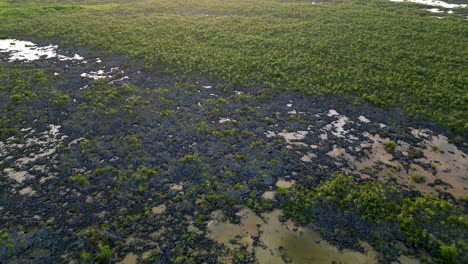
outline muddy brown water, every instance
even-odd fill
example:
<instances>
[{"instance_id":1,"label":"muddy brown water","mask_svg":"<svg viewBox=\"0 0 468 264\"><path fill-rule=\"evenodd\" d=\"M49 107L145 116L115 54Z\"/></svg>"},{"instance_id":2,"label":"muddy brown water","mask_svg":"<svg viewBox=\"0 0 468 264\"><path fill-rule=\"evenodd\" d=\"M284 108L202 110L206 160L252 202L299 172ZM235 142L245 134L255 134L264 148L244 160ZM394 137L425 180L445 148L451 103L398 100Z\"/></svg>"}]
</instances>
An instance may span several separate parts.
<instances>
[{"instance_id":1,"label":"muddy brown water","mask_svg":"<svg viewBox=\"0 0 468 264\"><path fill-rule=\"evenodd\" d=\"M225 220L222 212L217 211L212 214L213 219L208 224L208 237L219 243L224 245L233 250L245 247L249 253L253 253L260 264L274 264L286 263L286 260L292 263L330 263L334 261L338 263L376 263L378 255L367 243L361 243L367 252L363 253L356 252L349 250L340 251L337 247L331 245L322 239L320 233L311 227L298 227L290 221L284 223L280 222L279 218L282 213L279 209L259 216L250 210L243 210L239 213L241 216L240 224L232 224ZM254 246L254 239L259 238L260 246Z\"/></svg>"},{"instance_id":2,"label":"muddy brown water","mask_svg":"<svg viewBox=\"0 0 468 264\"><path fill-rule=\"evenodd\" d=\"M242 250L246 248L247 252L254 255L259 264L282 264L287 263L308 264L312 263L321 264L339 263L344 264L353 264L357 263L364 264L369 264L378 263L380 254L373 249L368 243L360 240L360 245L364 249L363 253L346 249L341 250L325 241L321 236L314 226L298 227L290 220L283 222L279 220L282 213L279 209L271 212L258 215L248 209L244 209L237 214L241 216L240 224L235 224L231 223L225 219L223 212L219 210L212 213L212 219L207 226L208 232L207 236L218 243L222 244L232 250ZM414 264L421 263L417 258L405 255L401 255L398 261L402 264ZM220 256L217 260L221 263L232 263L233 259L228 256ZM259 243L254 245L254 239L258 239Z\"/></svg>"},{"instance_id":3,"label":"muddy brown water","mask_svg":"<svg viewBox=\"0 0 468 264\"><path fill-rule=\"evenodd\" d=\"M454 145L448 142L448 138L442 135L431 135L423 134L427 138L418 146L412 146L400 139L397 143L396 151L400 151L404 157L410 157L411 153L420 152L422 157L408 162L395 158L393 153L390 153L385 150L385 144L389 139L367 133L363 135L370 139L370 143L364 143L362 145L369 144L370 149L366 158L359 161L354 157L345 153L341 156L348 161L355 164L357 168L352 172L359 173L364 177L369 177L368 173L369 169L375 168L378 164L384 165L377 171L378 180L385 181L394 179L400 184L419 191L429 193L447 192L458 198L468 195L468 156ZM412 177L417 175L423 178L422 182L416 182ZM441 184L433 184L439 181L445 182Z\"/></svg>"}]
</instances>

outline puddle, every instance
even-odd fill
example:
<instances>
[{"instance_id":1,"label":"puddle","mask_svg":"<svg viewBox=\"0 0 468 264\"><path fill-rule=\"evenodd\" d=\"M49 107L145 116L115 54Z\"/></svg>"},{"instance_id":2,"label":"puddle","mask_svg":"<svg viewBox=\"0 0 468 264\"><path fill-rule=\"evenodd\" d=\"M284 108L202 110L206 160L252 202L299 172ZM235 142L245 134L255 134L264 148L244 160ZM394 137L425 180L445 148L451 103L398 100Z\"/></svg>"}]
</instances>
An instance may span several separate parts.
<instances>
[{"instance_id":1,"label":"puddle","mask_svg":"<svg viewBox=\"0 0 468 264\"><path fill-rule=\"evenodd\" d=\"M428 11L432 13L444 13L444 11L437 8L432 8L430 9L425 9Z\"/></svg>"},{"instance_id":2,"label":"puddle","mask_svg":"<svg viewBox=\"0 0 468 264\"><path fill-rule=\"evenodd\" d=\"M276 135L284 138L284 139L287 143L291 143L291 141L298 141L303 140L308 133L307 131L288 132L283 131L279 133Z\"/></svg>"},{"instance_id":3,"label":"puddle","mask_svg":"<svg viewBox=\"0 0 468 264\"><path fill-rule=\"evenodd\" d=\"M370 246L365 243L361 243L367 251L365 254L348 250L339 251L337 248L322 240L320 234L311 227L296 227L290 220L285 223L280 222L279 218L282 213L278 210L262 214L262 218L258 216L250 210L243 210L241 213L241 219L239 224L233 224L223 220L223 215L218 214L217 217L208 223L208 237L217 242L225 245L231 249L239 249L244 245L249 253L254 253L259 264L271 264L296 263L300 264L317 263L377 263L377 254ZM254 246L253 239L258 239L260 245Z\"/></svg>"},{"instance_id":4,"label":"puddle","mask_svg":"<svg viewBox=\"0 0 468 264\"><path fill-rule=\"evenodd\" d=\"M171 184L170 186L170 190L175 191L179 191L183 190L183 185L181 184Z\"/></svg>"},{"instance_id":5,"label":"puddle","mask_svg":"<svg viewBox=\"0 0 468 264\"><path fill-rule=\"evenodd\" d=\"M36 194L36 190L35 192L31 187L27 187L25 188L20 190L19 192L21 195L30 196L34 196Z\"/></svg>"},{"instance_id":6,"label":"puddle","mask_svg":"<svg viewBox=\"0 0 468 264\"><path fill-rule=\"evenodd\" d=\"M162 204L158 206L152 208L152 210L151 210L154 215L158 215L162 214L166 211L166 207L165 204Z\"/></svg>"},{"instance_id":7,"label":"puddle","mask_svg":"<svg viewBox=\"0 0 468 264\"><path fill-rule=\"evenodd\" d=\"M457 8L467 8L468 4L457 4L447 3L442 1L428 0L391 0L389 1L396 2L409 2L416 3L428 6L439 7L440 8L434 8L425 9L425 10L434 14L442 14L446 13L449 14L453 14L454 12L450 9ZM440 19L444 18L441 16L435 16L436 18ZM441 8L447 9L445 10L438 9Z\"/></svg>"},{"instance_id":8,"label":"puddle","mask_svg":"<svg viewBox=\"0 0 468 264\"><path fill-rule=\"evenodd\" d=\"M82 73L80 76L83 78L87 78L95 80L107 78L109 78L112 76L106 74L103 70L99 70L97 71L92 71L88 73Z\"/></svg>"},{"instance_id":9,"label":"puddle","mask_svg":"<svg viewBox=\"0 0 468 264\"><path fill-rule=\"evenodd\" d=\"M442 135L434 136L429 136L429 131L422 131L412 130L412 134L418 137L423 136L429 138L424 140L421 147L413 146L401 140L397 142L396 152L400 152L405 157L410 157L417 154L419 158L414 159L409 163L403 158L399 159L395 158L393 154L385 151L385 143L389 140L380 137L379 135L372 135L366 132L362 135L370 139L371 143L367 142L362 142L361 147L368 149L368 157L358 161L352 156L344 155L345 159L355 164L357 168L357 172L367 178L371 172L376 174L381 181L394 179L399 183L405 185L422 192L436 193L442 191L450 193L455 197L458 198L468 195L466 188L468 185L468 156L452 144L448 143L448 138Z\"/></svg>"},{"instance_id":10,"label":"puddle","mask_svg":"<svg viewBox=\"0 0 468 264\"><path fill-rule=\"evenodd\" d=\"M367 126L379 127L383 129L387 125L380 123L374 123L363 115L358 116L356 122L332 109L325 114L335 119L317 132L311 124L307 129L309 131L285 132L276 133L271 130L264 134L268 138L280 136L284 138L287 144L286 148L292 150L294 145L309 146L302 142L306 137L315 137L321 142L330 140L328 133L345 140L345 143L334 144L332 150L328 149L326 153L322 153L317 149L315 153L298 149L303 156L299 159L305 163L310 163L321 154L325 154L335 160L335 164L344 172L358 174L365 178L377 177L381 181L395 181L400 184L419 191L432 193L447 192L458 198L468 195L467 187L468 183L468 157L454 145L450 144L445 136L433 136L434 132L424 129L409 128L409 133L405 136L413 137L413 144L398 139L395 151L391 153L385 149L385 144L391 139L382 137L378 134L372 134L365 131ZM359 141L363 137L368 139ZM351 127L345 129L345 125ZM422 155L418 158L414 155Z\"/></svg>"},{"instance_id":11,"label":"puddle","mask_svg":"<svg viewBox=\"0 0 468 264\"><path fill-rule=\"evenodd\" d=\"M312 162L313 159L317 158L317 155L316 155L312 153L309 153L305 155L301 158L301 161L306 162Z\"/></svg>"},{"instance_id":12,"label":"puddle","mask_svg":"<svg viewBox=\"0 0 468 264\"><path fill-rule=\"evenodd\" d=\"M295 146L299 146L308 147L308 145L300 141L304 139L309 132L307 131L287 132L284 129L282 132L276 133L272 131L267 131L265 134L267 138L278 137L282 137L288 145L287 144L286 148L291 149L293 149L293 145Z\"/></svg>"},{"instance_id":13,"label":"puddle","mask_svg":"<svg viewBox=\"0 0 468 264\"><path fill-rule=\"evenodd\" d=\"M276 192L274 191L267 191L263 193L261 197L264 199L271 200L275 200L275 198Z\"/></svg>"},{"instance_id":14,"label":"puddle","mask_svg":"<svg viewBox=\"0 0 468 264\"><path fill-rule=\"evenodd\" d=\"M0 39L0 53L4 53L8 55L9 62L19 61L24 62L29 62L41 59L56 59L59 61L79 61L84 64L88 63L82 56L75 54L71 57L59 54L57 45L39 46L32 42L13 39ZM112 78L118 74L123 74L124 72L115 67L107 71L104 69L80 73L80 77L93 80ZM123 76L112 81L112 83L124 81L130 78L127 76ZM102 63L101 58L96 58L95 63ZM56 72L54 75L58 76L61 74ZM86 89L87 85L83 88L79 90Z\"/></svg>"},{"instance_id":15,"label":"puddle","mask_svg":"<svg viewBox=\"0 0 468 264\"><path fill-rule=\"evenodd\" d=\"M434 0L391 0L389 1L396 2L409 2L416 3L429 6L434 6L446 8L450 9L455 8L464 8L468 6L467 4L455 4L447 3L442 1Z\"/></svg>"},{"instance_id":16,"label":"puddle","mask_svg":"<svg viewBox=\"0 0 468 264\"><path fill-rule=\"evenodd\" d=\"M364 123L370 123L371 121L367 118L366 117L361 115L361 116L358 117L359 120Z\"/></svg>"},{"instance_id":17,"label":"puddle","mask_svg":"<svg viewBox=\"0 0 468 264\"><path fill-rule=\"evenodd\" d=\"M285 224L280 222L279 217L282 211L276 210L263 216L266 222L258 228L262 233L260 240L264 247L256 247L255 255L259 263L286 263L285 259L294 263L302 264L313 263L327 263L377 263L377 253L368 246L369 251L365 254L348 250L339 251L339 250L322 239L319 233L310 227L297 227L291 222Z\"/></svg>"},{"instance_id":18,"label":"puddle","mask_svg":"<svg viewBox=\"0 0 468 264\"><path fill-rule=\"evenodd\" d=\"M344 159L350 162L354 163L355 161L354 157L352 155L348 154L344 148L336 147L338 146L334 145L332 150L327 153L328 156L334 158L340 159Z\"/></svg>"},{"instance_id":19,"label":"puddle","mask_svg":"<svg viewBox=\"0 0 468 264\"><path fill-rule=\"evenodd\" d=\"M277 187L286 188L290 188L295 184L295 180L288 181L286 180L281 179L277 181L276 184Z\"/></svg>"},{"instance_id":20,"label":"puddle","mask_svg":"<svg viewBox=\"0 0 468 264\"><path fill-rule=\"evenodd\" d=\"M191 233L199 235L203 234L203 231L198 228L197 227L192 224L194 223L190 223L187 228L187 231Z\"/></svg>"},{"instance_id":21,"label":"puddle","mask_svg":"<svg viewBox=\"0 0 468 264\"><path fill-rule=\"evenodd\" d=\"M330 117L335 116L339 116L339 114L336 110L333 109L329 110L329 111L327 115Z\"/></svg>"},{"instance_id":22,"label":"puddle","mask_svg":"<svg viewBox=\"0 0 468 264\"><path fill-rule=\"evenodd\" d=\"M324 129L331 132L331 133L337 137L342 137L342 138L349 132L345 130L344 127L347 123L349 121L348 117L339 115L338 120L335 121L330 124L326 125Z\"/></svg>"},{"instance_id":23,"label":"puddle","mask_svg":"<svg viewBox=\"0 0 468 264\"><path fill-rule=\"evenodd\" d=\"M426 129L418 129L410 127L404 137L408 138L408 142L395 139L396 145L394 152L388 152L385 147L390 138L383 137L376 132L375 128L385 129L385 124L372 121L363 115L359 115L355 120L341 114L332 108L324 113L333 120L318 130L315 125L309 125L306 131L288 132L284 130L278 133L271 131L265 132L266 138L283 137L285 141L287 149L293 150L302 155L300 159L304 164L311 164L314 160L326 154L342 172L360 175L364 178L375 178L384 182L389 181L394 181L403 186L423 192L434 193L447 192L458 198L468 195L468 159L467 155L453 145L449 143L447 137L440 135L436 137L433 131ZM307 136L307 140L316 140L329 143L333 136L343 139L334 141L332 149L328 148L315 148L314 153L308 150L309 145L302 142ZM288 188L293 186L284 180L279 180L276 186ZM302 146L307 148L296 148L292 146ZM365 132L368 129L374 133ZM293 106L288 104L286 109Z\"/></svg>"},{"instance_id":24,"label":"puddle","mask_svg":"<svg viewBox=\"0 0 468 264\"><path fill-rule=\"evenodd\" d=\"M24 61L28 62L36 60L43 59L57 58L62 61L69 60L83 60L84 58L76 54L72 57L68 57L63 55L57 54L58 45L51 45L40 47L32 42L28 41L22 41L14 39L0 39L0 53L9 53L9 62L18 61Z\"/></svg>"},{"instance_id":25,"label":"puddle","mask_svg":"<svg viewBox=\"0 0 468 264\"><path fill-rule=\"evenodd\" d=\"M448 138L442 135L433 136L431 140L426 140L424 144L428 147L423 151L425 157L419 160L424 164L429 165L429 171L435 175L435 178L449 184L449 186L445 185L440 186L446 191L458 198L468 195L468 190L466 190L466 186L468 186L468 156L452 144L448 143Z\"/></svg>"},{"instance_id":26,"label":"puddle","mask_svg":"<svg viewBox=\"0 0 468 264\"><path fill-rule=\"evenodd\" d=\"M11 168L5 168L3 172L5 176L11 179L17 181L15 182L21 183L26 180L33 178L33 176L29 174L25 171L16 171L15 169Z\"/></svg>"},{"instance_id":27,"label":"puddle","mask_svg":"<svg viewBox=\"0 0 468 264\"><path fill-rule=\"evenodd\" d=\"M221 124L231 122L237 122L237 121L228 117L226 118L219 118L221 119L217 122Z\"/></svg>"},{"instance_id":28,"label":"puddle","mask_svg":"<svg viewBox=\"0 0 468 264\"><path fill-rule=\"evenodd\" d=\"M429 130L425 129L420 129L410 128L411 132L412 135L417 138L428 138L431 132Z\"/></svg>"},{"instance_id":29,"label":"puddle","mask_svg":"<svg viewBox=\"0 0 468 264\"><path fill-rule=\"evenodd\" d=\"M119 264L136 264L137 262L137 256L135 254L131 253L127 255L126 255L124 259L121 261L117 263Z\"/></svg>"},{"instance_id":30,"label":"puddle","mask_svg":"<svg viewBox=\"0 0 468 264\"><path fill-rule=\"evenodd\" d=\"M92 71L88 73L82 73L80 76L80 77L85 78L96 80L100 79L111 78L115 73L119 72L119 70L119 68L115 67L117 68L111 68L110 71L99 70L97 71ZM126 76L114 81L120 81L130 78L127 76ZM122 71L120 71L121 73L125 73Z\"/></svg>"},{"instance_id":31,"label":"puddle","mask_svg":"<svg viewBox=\"0 0 468 264\"><path fill-rule=\"evenodd\" d=\"M336 110L332 109L328 111L327 116L332 117L337 117L338 119L329 124L328 124L321 130L325 133L322 133L320 136L322 140L327 140L328 138L327 131L330 132L337 137L344 138L346 134L348 134L348 130L344 129L344 126L349 123L352 123L347 116L343 115L340 115ZM371 121L364 117L365 116L361 116L360 115L359 120L364 123L368 123Z\"/></svg>"},{"instance_id":32,"label":"puddle","mask_svg":"<svg viewBox=\"0 0 468 264\"><path fill-rule=\"evenodd\" d=\"M21 130L23 133L24 144L19 144L13 143L16 138L9 138L3 145L0 157L7 156L17 150L22 148L22 155L17 157L16 158L13 164L3 170L3 174L7 177L21 184L26 180L33 179L34 171L47 174L47 170L46 166L33 164L42 159L52 160L54 156L57 148L67 136L61 134L60 131L61 126L50 124L48 130L38 133L30 128ZM41 178L41 183L54 176L50 174L46 177ZM0 164L4 162L1 160ZM25 168L32 167L29 169ZM27 194L31 192L26 192Z\"/></svg>"},{"instance_id":33,"label":"puddle","mask_svg":"<svg viewBox=\"0 0 468 264\"><path fill-rule=\"evenodd\" d=\"M254 248L253 247L254 237L258 236L258 225L263 224L263 220L250 210L244 210L238 213L241 214L241 220L239 225L230 223L224 220L224 214L216 210L212 215L213 220L210 221L207 226L208 231L208 237L217 242L223 244L232 250L239 249L243 246L246 247L248 252L252 253Z\"/></svg>"}]
</instances>

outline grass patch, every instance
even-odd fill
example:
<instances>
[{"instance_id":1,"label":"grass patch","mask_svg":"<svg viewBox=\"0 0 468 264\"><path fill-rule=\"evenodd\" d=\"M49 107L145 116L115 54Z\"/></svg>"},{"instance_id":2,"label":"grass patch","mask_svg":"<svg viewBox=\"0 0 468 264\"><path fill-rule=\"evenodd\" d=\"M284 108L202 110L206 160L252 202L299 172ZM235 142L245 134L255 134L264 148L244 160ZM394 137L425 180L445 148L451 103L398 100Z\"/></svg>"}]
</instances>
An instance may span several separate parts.
<instances>
[{"instance_id":1,"label":"grass patch","mask_svg":"<svg viewBox=\"0 0 468 264\"><path fill-rule=\"evenodd\" d=\"M99 244L98 247L99 250L97 256L96 254L96 259L95 259L97 263L109 263L110 261L110 259L113 253L112 250L109 245L105 245Z\"/></svg>"},{"instance_id":2,"label":"grass patch","mask_svg":"<svg viewBox=\"0 0 468 264\"><path fill-rule=\"evenodd\" d=\"M398 144L394 141L390 140L391 141L387 141L384 145L385 145L385 150L390 153L394 152L397 145Z\"/></svg>"},{"instance_id":3,"label":"grass patch","mask_svg":"<svg viewBox=\"0 0 468 264\"><path fill-rule=\"evenodd\" d=\"M434 120L460 133L468 132L466 81L463 74L468 71L464 51L467 25L464 20L455 16L439 21L417 5L404 5L384 0L363 1L345 0L338 2L324 2L314 5L307 2L291 2L268 0L226 2L217 0L195 1L143 0L129 2L121 1L105 2L86 1L85 5L67 6L79 1L53 1L56 5L61 3L62 9L35 1L22 1L16 5L24 8L1 14L0 34L22 37L60 38L63 44L96 48L127 55L144 61L147 69L160 70L180 74L202 74L227 83L232 88L238 86L296 90L306 94L348 96L380 106L404 108L416 120ZM83 12L86 10L107 10L110 12Z\"/></svg>"},{"instance_id":4,"label":"grass patch","mask_svg":"<svg viewBox=\"0 0 468 264\"><path fill-rule=\"evenodd\" d=\"M89 5L67 4L56 4L48 5L44 4L40 5L40 4L33 5L29 4L17 5L11 5L8 3L0 1L0 16L7 17L17 18L18 17L30 17L38 15L43 15L45 14L50 15L56 13L70 13L82 11L82 12L91 11L105 11L110 10L119 6L118 4L103 4Z\"/></svg>"},{"instance_id":5,"label":"grass patch","mask_svg":"<svg viewBox=\"0 0 468 264\"><path fill-rule=\"evenodd\" d=\"M415 173L414 172L411 176L411 178L414 182L419 184L420 183L424 183L425 181L425 176L421 174Z\"/></svg>"},{"instance_id":6,"label":"grass patch","mask_svg":"<svg viewBox=\"0 0 468 264\"><path fill-rule=\"evenodd\" d=\"M110 10L119 6L118 4L103 4L99 5L80 5L80 7L85 8L83 9L98 11L103 11Z\"/></svg>"},{"instance_id":7,"label":"grass patch","mask_svg":"<svg viewBox=\"0 0 468 264\"><path fill-rule=\"evenodd\" d=\"M4 8L9 6L9 5L6 1L2 0L0 0L0 8Z\"/></svg>"},{"instance_id":8,"label":"grass patch","mask_svg":"<svg viewBox=\"0 0 468 264\"><path fill-rule=\"evenodd\" d=\"M16 134L24 122L33 122L32 113L38 114L47 112L47 109L64 110L71 99L64 93L51 86L52 80L48 72L30 67L13 66L9 67L0 66L0 141Z\"/></svg>"},{"instance_id":9,"label":"grass patch","mask_svg":"<svg viewBox=\"0 0 468 264\"><path fill-rule=\"evenodd\" d=\"M0 9L0 16L5 17L10 17L14 18L19 17L33 17L36 15L42 15L47 14L49 15L53 13L65 13L76 12L82 10L83 8L79 6L45 6L43 7L34 7L12 8L8 8Z\"/></svg>"},{"instance_id":10,"label":"grass patch","mask_svg":"<svg viewBox=\"0 0 468 264\"><path fill-rule=\"evenodd\" d=\"M89 185L90 184L89 180L87 176L82 174L77 174L79 175L74 175L68 178L68 181L76 184L82 187L85 187Z\"/></svg>"}]
</instances>

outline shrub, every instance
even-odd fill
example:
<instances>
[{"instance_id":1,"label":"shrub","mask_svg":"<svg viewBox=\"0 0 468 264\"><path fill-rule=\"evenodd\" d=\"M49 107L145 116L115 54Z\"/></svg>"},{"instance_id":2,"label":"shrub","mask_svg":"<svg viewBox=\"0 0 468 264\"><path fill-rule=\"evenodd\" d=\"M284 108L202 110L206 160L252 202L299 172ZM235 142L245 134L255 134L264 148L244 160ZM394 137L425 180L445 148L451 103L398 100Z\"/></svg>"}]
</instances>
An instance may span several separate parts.
<instances>
[{"instance_id":1,"label":"shrub","mask_svg":"<svg viewBox=\"0 0 468 264\"><path fill-rule=\"evenodd\" d=\"M327 221L334 222L334 229L352 226L352 232L360 233L359 225L364 224L371 229L364 232L365 237L370 232L375 239L380 240L382 234L380 230L384 227L393 226L391 236L381 243L374 244L377 250L381 250L385 253L392 254L384 245L394 239L401 239L408 246L426 250L443 263L466 263L466 254L465 254L467 246L465 242L466 224L466 215L460 207L434 195L429 195L410 197L394 186L376 181L361 183L356 182L351 176L338 175L331 180L325 182L316 188L290 189L285 206L285 214L304 224L314 221ZM341 218L338 224L335 219L321 219L323 211L331 208L336 208L339 212L335 217ZM358 214L361 223L356 223L355 213ZM343 215L348 216L352 222L344 221Z\"/></svg>"},{"instance_id":2,"label":"shrub","mask_svg":"<svg viewBox=\"0 0 468 264\"><path fill-rule=\"evenodd\" d=\"M87 176L82 174L77 174L79 175L74 175L69 177L68 180L69 182L74 183L82 187L88 186L90 184L89 180Z\"/></svg>"},{"instance_id":3,"label":"shrub","mask_svg":"<svg viewBox=\"0 0 468 264\"><path fill-rule=\"evenodd\" d=\"M411 179L416 183L421 183L425 182L425 176L421 174L415 173L414 173L411 175Z\"/></svg>"},{"instance_id":4,"label":"shrub","mask_svg":"<svg viewBox=\"0 0 468 264\"><path fill-rule=\"evenodd\" d=\"M449 245L451 246L444 245L440 247L439 254L439 259L440 259L442 263L449 264L456 263L457 257L457 250L455 246L456 245Z\"/></svg>"},{"instance_id":5,"label":"shrub","mask_svg":"<svg viewBox=\"0 0 468 264\"><path fill-rule=\"evenodd\" d=\"M385 145L385 150L390 153L393 152L394 152L395 149L397 145L395 141L389 140L391 141L386 142Z\"/></svg>"},{"instance_id":6,"label":"shrub","mask_svg":"<svg viewBox=\"0 0 468 264\"><path fill-rule=\"evenodd\" d=\"M83 252L81 253L81 257L84 261L88 261L91 260L92 255L90 254L92 253L87 252Z\"/></svg>"},{"instance_id":7,"label":"shrub","mask_svg":"<svg viewBox=\"0 0 468 264\"><path fill-rule=\"evenodd\" d=\"M109 260L113 253L110 247L111 246L99 244L98 246L99 250L99 252L96 256L96 262L99 263L105 263L109 262Z\"/></svg>"}]
</instances>

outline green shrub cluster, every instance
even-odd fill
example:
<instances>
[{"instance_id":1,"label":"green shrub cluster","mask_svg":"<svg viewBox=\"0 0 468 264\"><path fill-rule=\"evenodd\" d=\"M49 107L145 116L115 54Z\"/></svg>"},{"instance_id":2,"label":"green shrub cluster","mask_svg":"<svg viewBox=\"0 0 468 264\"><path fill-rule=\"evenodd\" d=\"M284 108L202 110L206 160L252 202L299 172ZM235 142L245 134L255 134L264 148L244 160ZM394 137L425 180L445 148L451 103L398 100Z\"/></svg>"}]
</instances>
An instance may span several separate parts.
<instances>
[{"instance_id":1,"label":"green shrub cluster","mask_svg":"<svg viewBox=\"0 0 468 264\"><path fill-rule=\"evenodd\" d=\"M45 70L34 69L32 65L11 65L7 67L0 65L0 141L16 134L19 130L23 122L27 121L31 122L41 116L49 114L53 111L60 111L66 108L70 101L70 97L63 92L53 87L52 82L51 74Z\"/></svg>"},{"instance_id":2,"label":"green shrub cluster","mask_svg":"<svg viewBox=\"0 0 468 264\"><path fill-rule=\"evenodd\" d=\"M395 141L389 140L391 141L387 141L385 144L385 150L390 153L393 152L394 152L395 149L397 145Z\"/></svg>"},{"instance_id":3,"label":"green shrub cluster","mask_svg":"<svg viewBox=\"0 0 468 264\"><path fill-rule=\"evenodd\" d=\"M247 0L229 2L216 0L198 1L191 0L91 1L49 1L45 3L28 0L11 2L16 8L5 8L0 13L0 35L15 37L39 37L45 39L61 39L61 44L98 49L131 56L144 61L147 69L182 75L200 73L212 79L228 84L230 88L238 86L296 90L306 94L348 96L380 106L404 108L413 118L436 121L460 133L468 132L467 108L468 102L466 73L467 69L465 48L467 23L454 13L439 21L417 5L394 3L387 0L360 1L356 0L326 1L313 5L309 1ZM119 5L103 5L115 2Z\"/></svg>"},{"instance_id":4,"label":"green shrub cluster","mask_svg":"<svg viewBox=\"0 0 468 264\"><path fill-rule=\"evenodd\" d=\"M305 222L314 221L315 217L313 211L318 208L337 208L346 215L357 214L366 225L371 227L375 246L380 249L383 245L387 245L392 241L381 241L382 237L379 233L382 227L391 231L393 235L392 239L402 240L408 246L419 249L425 249L444 263L464 263L468 260L466 235L468 231L468 215L464 213L464 209L452 203L432 195L409 197L396 187L375 181L370 181L358 184L352 176L337 175L332 179L313 189L302 189L292 191L288 194L282 194L288 197L285 206L286 214ZM355 230L356 234L361 230Z\"/></svg>"}]
</instances>

